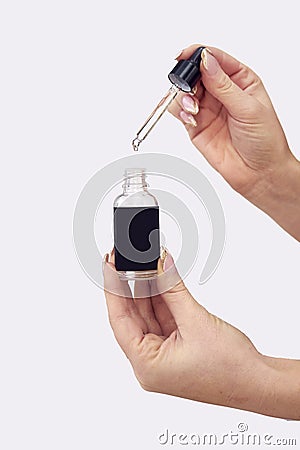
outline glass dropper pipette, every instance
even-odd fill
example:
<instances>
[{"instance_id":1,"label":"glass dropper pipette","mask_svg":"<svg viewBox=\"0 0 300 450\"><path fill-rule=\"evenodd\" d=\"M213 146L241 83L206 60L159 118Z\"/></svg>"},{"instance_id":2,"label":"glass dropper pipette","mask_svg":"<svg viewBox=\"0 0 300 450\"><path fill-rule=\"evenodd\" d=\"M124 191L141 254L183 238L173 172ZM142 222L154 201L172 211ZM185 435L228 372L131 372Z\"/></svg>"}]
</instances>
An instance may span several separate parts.
<instances>
[{"instance_id":1,"label":"glass dropper pipette","mask_svg":"<svg viewBox=\"0 0 300 450\"><path fill-rule=\"evenodd\" d=\"M140 143L146 138L180 91L187 92L191 92L200 78L201 77L200 66L202 52L205 47L198 47L188 60L180 60L169 74L168 77L172 84L168 92L159 103L139 130L136 135L132 143L134 151L138 151Z\"/></svg>"}]
</instances>

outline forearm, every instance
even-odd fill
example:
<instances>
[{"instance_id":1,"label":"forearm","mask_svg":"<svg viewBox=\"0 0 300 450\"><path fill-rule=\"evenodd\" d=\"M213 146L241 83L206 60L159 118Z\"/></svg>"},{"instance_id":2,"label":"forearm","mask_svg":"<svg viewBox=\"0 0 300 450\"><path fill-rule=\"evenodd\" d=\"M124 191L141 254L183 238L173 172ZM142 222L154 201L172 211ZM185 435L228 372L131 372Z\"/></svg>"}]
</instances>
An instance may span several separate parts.
<instances>
[{"instance_id":1,"label":"forearm","mask_svg":"<svg viewBox=\"0 0 300 450\"><path fill-rule=\"evenodd\" d=\"M241 380L237 372L235 380L239 381L233 394L230 398L226 406L251 411L268 416L277 417L285 419L300 420L300 361L276 358L272 358L261 355L259 363L254 363L252 370L247 373L245 377Z\"/></svg>"},{"instance_id":2,"label":"forearm","mask_svg":"<svg viewBox=\"0 0 300 450\"><path fill-rule=\"evenodd\" d=\"M272 218L284 229L297 240L300 241L300 162L292 155L288 159L284 167L275 173L271 173L262 180L258 185L256 189L249 194L248 199Z\"/></svg>"},{"instance_id":3,"label":"forearm","mask_svg":"<svg viewBox=\"0 0 300 450\"><path fill-rule=\"evenodd\" d=\"M300 420L300 360L294 360L279 358L266 357L264 358L267 365L271 368L273 381L274 409L274 415L278 417L282 417L287 419Z\"/></svg>"}]
</instances>

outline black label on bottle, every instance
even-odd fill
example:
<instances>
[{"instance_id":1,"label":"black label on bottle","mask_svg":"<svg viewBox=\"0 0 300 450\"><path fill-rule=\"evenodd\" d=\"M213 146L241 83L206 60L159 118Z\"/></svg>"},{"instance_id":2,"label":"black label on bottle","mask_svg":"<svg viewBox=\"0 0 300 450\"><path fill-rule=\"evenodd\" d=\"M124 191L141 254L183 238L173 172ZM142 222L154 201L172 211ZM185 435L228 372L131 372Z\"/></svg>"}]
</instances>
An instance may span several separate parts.
<instances>
[{"instance_id":1,"label":"black label on bottle","mask_svg":"<svg viewBox=\"0 0 300 450\"><path fill-rule=\"evenodd\" d=\"M160 255L159 217L159 207L114 207L114 237L115 259L115 266L118 271L144 271L157 269L157 262Z\"/></svg>"}]
</instances>

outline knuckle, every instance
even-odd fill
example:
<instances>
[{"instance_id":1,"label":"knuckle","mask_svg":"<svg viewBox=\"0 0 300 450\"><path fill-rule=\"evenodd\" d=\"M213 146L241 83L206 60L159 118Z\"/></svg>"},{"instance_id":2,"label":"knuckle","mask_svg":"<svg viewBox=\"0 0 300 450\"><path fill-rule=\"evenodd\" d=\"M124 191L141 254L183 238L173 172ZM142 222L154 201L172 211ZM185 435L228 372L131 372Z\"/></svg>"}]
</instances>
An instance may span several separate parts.
<instances>
[{"instance_id":1,"label":"knuckle","mask_svg":"<svg viewBox=\"0 0 300 450\"><path fill-rule=\"evenodd\" d=\"M261 89L264 88L261 78L254 74L252 78L249 81L247 85L245 90L249 92L249 93L254 92L256 92Z\"/></svg>"},{"instance_id":2,"label":"knuckle","mask_svg":"<svg viewBox=\"0 0 300 450\"><path fill-rule=\"evenodd\" d=\"M218 83L218 90L224 94L232 89L233 83L232 81L227 74L223 72L220 77Z\"/></svg>"},{"instance_id":3,"label":"knuckle","mask_svg":"<svg viewBox=\"0 0 300 450\"><path fill-rule=\"evenodd\" d=\"M254 72L247 66L243 66L239 72L237 73L238 77L242 82L243 86L244 85L243 89L246 89L256 87L257 87L263 84L259 76Z\"/></svg>"},{"instance_id":4,"label":"knuckle","mask_svg":"<svg viewBox=\"0 0 300 450\"><path fill-rule=\"evenodd\" d=\"M258 75L254 74L253 85L257 87L260 86L264 85L263 84L263 83L261 79Z\"/></svg>"}]
</instances>

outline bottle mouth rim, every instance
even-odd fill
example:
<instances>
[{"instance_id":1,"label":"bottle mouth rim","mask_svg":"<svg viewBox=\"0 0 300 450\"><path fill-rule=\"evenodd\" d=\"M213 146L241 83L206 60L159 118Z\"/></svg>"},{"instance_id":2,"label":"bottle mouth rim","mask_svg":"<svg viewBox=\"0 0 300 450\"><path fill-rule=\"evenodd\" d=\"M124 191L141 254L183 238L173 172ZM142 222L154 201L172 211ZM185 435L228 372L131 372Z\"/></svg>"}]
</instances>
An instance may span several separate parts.
<instances>
[{"instance_id":1,"label":"bottle mouth rim","mask_svg":"<svg viewBox=\"0 0 300 450\"><path fill-rule=\"evenodd\" d=\"M126 168L124 171L124 177L133 176L141 175L145 175L146 171L146 169L144 168L138 168L140 167L134 168L134 167L132 168Z\"/></svg>"}]
</instances>

